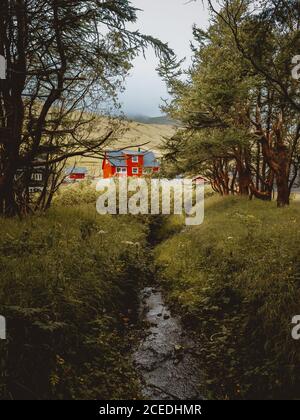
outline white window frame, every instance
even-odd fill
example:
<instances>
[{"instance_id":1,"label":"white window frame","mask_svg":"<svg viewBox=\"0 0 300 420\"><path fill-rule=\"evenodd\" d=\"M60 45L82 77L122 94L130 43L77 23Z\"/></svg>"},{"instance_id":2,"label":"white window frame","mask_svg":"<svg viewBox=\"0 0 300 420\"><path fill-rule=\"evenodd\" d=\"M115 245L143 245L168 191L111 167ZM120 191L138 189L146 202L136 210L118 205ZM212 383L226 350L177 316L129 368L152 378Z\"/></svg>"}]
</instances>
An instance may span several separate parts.
<instances>
[{"instance_id":1,"label":"white window frame","mask_svg":"<svg viewBox=\"0 0 300 420\"><path fill-rule=\"evenodd\" d=\"M138 163L139 161L139 157L137 156L132 156L132 163Z\"/></svg>"},{"instance_id":2,"label":"white window frame","mask_svg":"<svg viewBox=\"0 0 300 420\"><path fill-rule=\"evenodd\" d=\"M135 167L136 168L132 168L132 174L136 174L134 175L139 174L139 168Z\"/></svg>"},{"instance_id":3,"label":"white window frame","mask_svg":"<svg viewBox=\"0 0 300 420\"><path fill-rule=\"evenodd\" d=\"M31 178L32 181L40 182L43 181L43 175L40 173L32 173Z\"/></svg>"},{"instance_id":4,"label":"white window frame","mask_svg":"<svg viewBox=\"0 0 300 420\"><path fill-rule=\"evenodd\" d=\"M127 168L121 167L117 167L116 170L117 174L123 174L127 173Z\"/></svg>"}]
</instances>

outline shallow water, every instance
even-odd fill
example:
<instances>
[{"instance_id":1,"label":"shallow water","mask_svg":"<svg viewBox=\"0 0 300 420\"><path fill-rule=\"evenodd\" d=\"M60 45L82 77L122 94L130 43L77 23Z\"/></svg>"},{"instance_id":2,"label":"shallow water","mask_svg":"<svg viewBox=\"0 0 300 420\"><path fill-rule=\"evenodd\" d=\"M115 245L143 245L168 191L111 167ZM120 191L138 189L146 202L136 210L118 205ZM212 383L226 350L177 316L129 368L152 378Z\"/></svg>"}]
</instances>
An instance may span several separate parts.
<instances>
[{"instance_id":1,"label":"shallow water","mask_svg":"<svg viewBox=\"0 0 300 420\"><path fill-rule=\"evenodd\" d=\"M203 399L199 391L199 387L201 380L201 373L197 365L196 359L192 354L192 350L195 344L183 331L180 321L172 316L164 302L162 294L158 289L152 288L145 288L141 294L141 302L140 315L145 326L146 334L139 344L134 354L134 361L141 378L143 388L142 389L144 397L151 400L199 400Z\"/></svg>"}]
</instances>

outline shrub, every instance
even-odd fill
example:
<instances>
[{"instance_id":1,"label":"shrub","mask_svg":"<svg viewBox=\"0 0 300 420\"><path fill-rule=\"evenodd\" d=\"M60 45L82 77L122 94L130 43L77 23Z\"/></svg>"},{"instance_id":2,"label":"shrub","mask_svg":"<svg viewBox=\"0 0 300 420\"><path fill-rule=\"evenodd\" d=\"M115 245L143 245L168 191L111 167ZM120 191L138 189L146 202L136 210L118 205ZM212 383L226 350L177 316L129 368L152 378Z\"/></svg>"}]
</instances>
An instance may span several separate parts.
<instances>
[{"instance_id":1,"label":"shrub","mask_svg":"<svg viewBox=\"0 0 300 420\"><path fill-rule=\"evenodd\" d=\"M54 204L61 206L72 206L84 204L95 204L96 206L96 202L98 195L96 189L91 183L85 182L77 183L63 186L54 197Z\"/></svg>"}]
</instances>

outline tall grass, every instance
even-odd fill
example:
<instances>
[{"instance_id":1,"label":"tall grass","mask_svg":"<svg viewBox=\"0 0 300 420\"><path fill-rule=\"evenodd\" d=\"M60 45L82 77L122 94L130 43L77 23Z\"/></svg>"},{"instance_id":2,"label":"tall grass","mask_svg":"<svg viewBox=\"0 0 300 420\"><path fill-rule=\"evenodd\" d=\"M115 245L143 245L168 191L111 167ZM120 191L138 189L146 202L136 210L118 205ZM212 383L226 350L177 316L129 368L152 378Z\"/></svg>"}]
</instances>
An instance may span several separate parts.
<instances>
[{"instance_id":1,"label":"tall grass","mask_svg":"<svg viewBox=\"0 0 300 420\"><path fill-rule=\"evenodd\" d=\"M94 206L83 205L64 207L58 205L45 215L32 217L23 221L15 220L0 220L1 235L0 240L0 314L7 318L7 342L0 341L0 362L1 366L0 393L2 399L95 399L136 398L138 393L135 377L127 357L130 346L130 332L129 325L133 317L140 281L148 274L145 246L147 227L137 219L127 217L97 216Z\"/></svg>"},{"instance_id":2,"label":"tall grass","mask_svg":"<svg viewBox=\"0 0 300 420\"><path fill-rule=\"evenodd\" d=\"M205 222L202 226L185 229L160 245L156 250L156 260L169 301L180 311L187 326L192 327L199 340L199 360L207 374L207 388L213 397L224 398L299 398L300 372L300 360L299 343L291 339L291 321L293 316L299 313L300 293L299 289L300 271L300 204L295 202L289 209L277 209L273 203L252 202L236 198L221 199L215 197L207 200ZM178 221L169 221L165 234L178 226Z\"/></svg>"}]
</instances>

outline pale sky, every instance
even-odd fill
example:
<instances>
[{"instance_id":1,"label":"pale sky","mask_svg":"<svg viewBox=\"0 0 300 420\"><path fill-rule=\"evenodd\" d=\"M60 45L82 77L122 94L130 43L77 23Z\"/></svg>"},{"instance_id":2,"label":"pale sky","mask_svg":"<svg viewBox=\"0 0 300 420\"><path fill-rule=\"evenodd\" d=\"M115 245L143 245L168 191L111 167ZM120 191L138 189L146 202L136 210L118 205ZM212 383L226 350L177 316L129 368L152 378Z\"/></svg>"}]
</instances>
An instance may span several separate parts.
<instances>
[{"instance_id":1,"label":"pale sky","mask_svg":"<svg viewBox=\"0 0 300 420\"><path fill-rule=\"evenodd\" d=\"M188 0L132 0L133 6L143 10L138 15L138 23L129 29L138 29L145 34L151 35L160 39L164 42L168 42L179 58L187 58L189 64L191 56L190 43L192 39L192 29L193 23L202 28L206 28L208 24L208 13L203 6L201 0L194 2L188 2ZM120 95L120 100L123 106L123 112L127 115L144 115L152 117L161 115L159 107L161 103L161 98L167 98L166 87L157 74L155 70L158 64L158 60L150 49L146 55L146 60L142 57L137 58L134 62L134 67L126 83L126 91Z\"/></svg>"}]
</instances>

